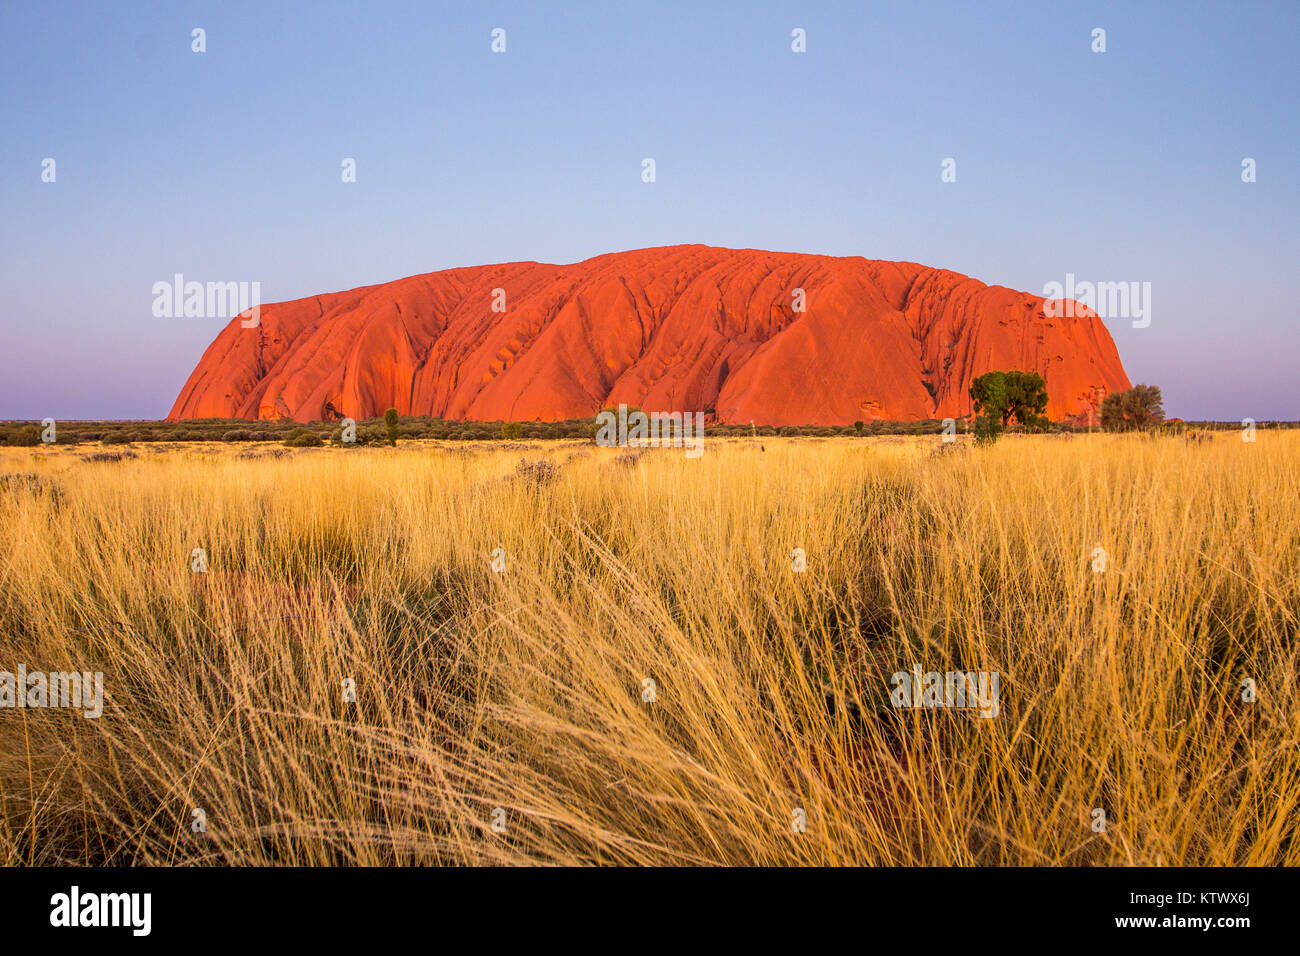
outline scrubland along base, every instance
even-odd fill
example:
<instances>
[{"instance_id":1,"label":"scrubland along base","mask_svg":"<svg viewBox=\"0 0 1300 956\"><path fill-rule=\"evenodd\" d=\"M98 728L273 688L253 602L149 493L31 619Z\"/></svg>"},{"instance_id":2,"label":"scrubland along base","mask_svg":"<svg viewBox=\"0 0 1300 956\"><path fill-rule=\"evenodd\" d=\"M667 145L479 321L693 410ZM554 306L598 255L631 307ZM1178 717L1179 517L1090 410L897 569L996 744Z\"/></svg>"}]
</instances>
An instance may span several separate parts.
<instances>
[{"instance_id":1,"label":"scrubland along base","mask_svg":"<svg viewBox=\"0 0 1300 956\"><path fill-rule=\"evenodd\" d=\"M1133 436L1015 437L990 448L943 448L937 439L712 441L695 461L670 448L635 453L577 443L476 450L428 443L270 454L194 444L98 463L66 449L0 449L0 488L0 670L103 671L107 702L98 720L64 709L0 709L0 858L10 864L750 863L754 864L1296 864L1300 763L1296 644L1300 578L1300 434L1261 434L1253 445L1227 434L1203 442ZM998 672L1000 712L892 708L890 674L910 670ZM191 571L194 548L204 549L207 573ZM794 548L805 552L806 572L791 569Z\"/></svg>"}]
</instances>

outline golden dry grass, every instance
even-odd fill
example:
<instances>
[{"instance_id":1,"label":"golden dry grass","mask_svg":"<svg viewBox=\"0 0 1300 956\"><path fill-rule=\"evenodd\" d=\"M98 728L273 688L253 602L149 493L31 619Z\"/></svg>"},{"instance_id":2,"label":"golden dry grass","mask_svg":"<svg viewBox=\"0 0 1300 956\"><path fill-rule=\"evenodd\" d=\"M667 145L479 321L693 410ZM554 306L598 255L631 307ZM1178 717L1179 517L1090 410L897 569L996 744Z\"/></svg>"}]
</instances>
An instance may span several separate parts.
<instances>
[{"instance_id":1,"label":"golden dry grass","mask_svg":"<svg viewBox=\"0 0 1300 956\"><path fill-rule=\"evenodd\" d=\"M0 473L34 473L58 487L12 482L0 494L0 670L103 670L109 702L97 721L66 710L0 710L0 857L10 864L750 863L754 864L1295 864L1300 778L1296 635L1300 598L1300 434L1264 433L1251 445L1231 433L1203 443L1138 437L1008 438L992 448L940 452L936 440L712 440L701 459L657 449L626 465L619 452L574 443L498 451L411 443L395 449L308 449L280 459L237 460L233 447L137 448L139 459L97 464L68 449L0 450ZM1000 714L891 708L889 674L912 669L998 671ZM520 457L555 461L559 479L548 485L514 475ZM194 547L206 549L209 573L190 572ZM1090 568L1096 545L1110 558L1104 575ZM807 572L792 572L790 551L806 550ZM1106 809L1107 831L1093 832L1091 809ZM494 548L508 553L505 574L490 569ZM1242 702L1243 679L1256 682L1258 701ZM191 831L193 809L205 812L207 833ZM791 827L794 808L806 810L806 833ZM355 680L356 703L343 701L344 678ZM505 810L505 833L490 827L496 807ZM641 699L645 679L655 680L655 703Z\"/></svg>"}]
</instances>

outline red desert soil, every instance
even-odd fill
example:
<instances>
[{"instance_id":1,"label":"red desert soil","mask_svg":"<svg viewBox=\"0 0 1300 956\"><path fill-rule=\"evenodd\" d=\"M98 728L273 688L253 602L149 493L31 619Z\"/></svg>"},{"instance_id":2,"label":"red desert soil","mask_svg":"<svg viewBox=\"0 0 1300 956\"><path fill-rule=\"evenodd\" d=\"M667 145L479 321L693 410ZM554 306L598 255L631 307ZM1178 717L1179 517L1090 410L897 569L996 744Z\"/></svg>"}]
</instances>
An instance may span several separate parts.
<instances>
[{"instance_id":1,"label":"red desert soil","mask_svg":"<svg viewBox=\"0 0 1300 956\"><path fill-rule=\"evenodd\" d=\"M168 419L215 417L309 420L374 417L393 406L402 414L485 421L578 419L620 402L650 411L715 411L718 421L778 425L963 417L971 412L967 391L972 378L991 369L1031 369L1045 375L1052 419L1086 416L1099 394L1130 387L1111 336L1096 314L1078 305L1075 317L1048 317L1039 296L985 284L957 273L910 263L688 245L612 253L567 266L525 262L450 269L378 285L262 306L259 327L245 328L234 318L207 349L174 404ZM802 288L805 311L796 311L796 290Z\"/></svg>"}]
</instances>

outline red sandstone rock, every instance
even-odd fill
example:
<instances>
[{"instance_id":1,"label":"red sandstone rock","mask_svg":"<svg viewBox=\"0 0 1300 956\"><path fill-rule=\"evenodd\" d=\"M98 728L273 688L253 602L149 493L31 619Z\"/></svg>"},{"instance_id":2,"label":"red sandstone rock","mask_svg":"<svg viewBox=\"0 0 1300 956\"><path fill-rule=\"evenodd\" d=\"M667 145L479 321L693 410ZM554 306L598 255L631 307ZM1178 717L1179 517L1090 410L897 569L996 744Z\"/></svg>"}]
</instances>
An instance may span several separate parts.
<instances>
[{"instance_id":1,"label":"red sandstone rock","mask_svg":"<svg viewBox=\"0 0 1300 956\"><path fill-rule=\"evenodd\" d=\"M568 266L525 262L446 270L372 286L261 307L261 326L245 329L236 317L208 348L172 407L169 419L220 417L308 420L380 416L390 406L402 413L474 420L557 420L592 416L600 408L624 402L651 411L709 411L723 422L802 425L962 417L972 412L967 390L973 377L993 369L1037 370L1047 379L1050 418L1085 416L1104 393L1131 387L1111 337L1096 314L1079 305L1073 318L1045 316L1042 298L912 263L716 248L694 244L609 254ZM505 312L492 311L496 288L505 292ZM806 311L794 311L796 288L804 289Z\"/></svg>"}]
</instances>

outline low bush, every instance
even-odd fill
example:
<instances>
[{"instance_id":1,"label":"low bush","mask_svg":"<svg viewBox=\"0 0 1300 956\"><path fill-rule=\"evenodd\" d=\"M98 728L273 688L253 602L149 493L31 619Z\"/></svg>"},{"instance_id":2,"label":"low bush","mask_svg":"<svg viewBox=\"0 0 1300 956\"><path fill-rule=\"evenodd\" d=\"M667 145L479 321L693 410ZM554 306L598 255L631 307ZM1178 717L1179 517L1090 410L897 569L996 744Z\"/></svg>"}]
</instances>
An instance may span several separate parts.
<instances>
[{"instance_id":1,"label":"low bush","mask_svg":"<svg viewBox=\"0 0 1300 956\"><path fill-rule=\"evenodd\" d=\"M298 428L293 430L283 442L286 447L317 447L323 444L321 437L313 430L309 428Z\"/></svg>"}]
</instances>

